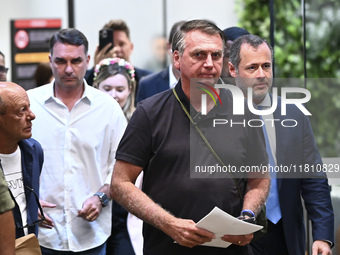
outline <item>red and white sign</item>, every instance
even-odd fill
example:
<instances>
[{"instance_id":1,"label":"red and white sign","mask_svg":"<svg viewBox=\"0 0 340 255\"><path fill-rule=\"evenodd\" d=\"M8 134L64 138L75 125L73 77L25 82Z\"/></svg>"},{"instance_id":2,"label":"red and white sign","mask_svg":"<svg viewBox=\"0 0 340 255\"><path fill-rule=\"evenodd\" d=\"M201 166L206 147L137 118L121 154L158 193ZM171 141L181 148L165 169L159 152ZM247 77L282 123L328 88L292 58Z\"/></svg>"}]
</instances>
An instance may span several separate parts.
<instances>
[{"instance_id":1,"label":"red and white sign","mask_svg":"<svg viewBox=\"0 0 340 255\"><path fill-rule=\"evenodd\" d=\"M20 30L16 32L14 39L15 46L19 49L23 49L26 48L29 42L29 37L28 33L24 30Z\"/></svg>"}]
</instances>

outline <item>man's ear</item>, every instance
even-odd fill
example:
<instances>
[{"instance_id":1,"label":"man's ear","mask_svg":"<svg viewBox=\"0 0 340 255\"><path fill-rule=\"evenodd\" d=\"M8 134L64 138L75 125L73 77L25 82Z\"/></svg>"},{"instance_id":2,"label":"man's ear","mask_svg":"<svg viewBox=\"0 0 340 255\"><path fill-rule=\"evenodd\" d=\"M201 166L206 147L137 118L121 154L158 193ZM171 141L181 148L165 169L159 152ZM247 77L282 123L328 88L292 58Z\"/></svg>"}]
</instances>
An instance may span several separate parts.
<instances>
[{"instance_id":1,"label":"man's ear","mask_svg":"<svg viewBox=\"0 0 340 255\"><path fill-rule=\"evenodd\" d=\"M236 70L234 66L231 62L228 62L228 66L230 75L235 78L236 78Z\"/></svg>"},{"instance_id":2,"label":"man's ear","mask_svg":"<svg viewBox=\"0 0 340 255\"><path fill-rule=\"evenodd\" d=\"M173 63L176 69L180 70L180 61L179 63L180 58L180 54L178 50L175 50L173 54L173 62L175 63Z\"/></svg>"},{"instance_id":3,"label":"man's ear","mask_svg":"<svg viewBox=\"0 0 340 255\"><path fill-rule=\"evenodd\" d=\"M52 57L50 53L49 55L49 62L51 69L52 67ZM52 68L52 70L53 70L53 69Z\"/></svg>"}]
</instances>

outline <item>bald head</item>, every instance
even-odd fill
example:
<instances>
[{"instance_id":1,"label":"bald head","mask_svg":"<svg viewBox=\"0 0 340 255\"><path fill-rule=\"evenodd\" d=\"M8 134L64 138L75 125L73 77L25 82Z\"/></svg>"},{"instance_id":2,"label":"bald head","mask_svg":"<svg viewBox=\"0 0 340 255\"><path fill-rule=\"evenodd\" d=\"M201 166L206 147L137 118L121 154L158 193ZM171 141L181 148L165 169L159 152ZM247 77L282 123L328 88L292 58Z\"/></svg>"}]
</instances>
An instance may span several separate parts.
<instances>
[{"instance_id":1,"label":"bald head","mask_svg":"<svg viewBox=\"0 0 340 255\"><path fill-rule=\"evenodd\" d=\"M0 82L0 87L1 91L3 89L20 89L24 90L21 86L15 83L11 82Z\"/></svg>"},{"instance_id":2,"label":"bald head","mask_svg":"<svg viewBox=\"0 0 340 255\"><path fill-rule=\"evenodd\" d=\"M15 83L11 82L0 82L0 113L1 115L5 114L6 110L6 101L11 100L11 96L12 97L18 94L26 94L27 97L26 91L22 88L22 87Z\"/></svg>"},{"instance_id":3,"label":"bald head","mask_svg":"<svg viewBox=\"0 0 340 255\"><path fill-rule=\"evenodd\" d=\"M0 82L0 153L7 154L12 153L16 150L18 142L23 139L29 139L32 135L32 121L35 117L29 106L30 106L29 99L25 90L20 86L14 83L10 82Z\"/></svg>"}]
</instances>

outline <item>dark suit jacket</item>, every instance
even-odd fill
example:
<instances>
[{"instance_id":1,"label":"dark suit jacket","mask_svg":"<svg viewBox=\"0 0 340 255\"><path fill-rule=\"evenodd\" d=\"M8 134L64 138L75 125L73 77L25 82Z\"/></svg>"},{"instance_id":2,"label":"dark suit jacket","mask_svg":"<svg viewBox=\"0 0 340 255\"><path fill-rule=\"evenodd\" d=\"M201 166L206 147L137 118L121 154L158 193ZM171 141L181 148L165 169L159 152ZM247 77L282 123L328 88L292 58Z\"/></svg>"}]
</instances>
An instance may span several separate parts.
<instances>
[{"instance_id":1,"label":"dark suit jacket","mask_svg":"<svg viewBox=\"0 0 340 255\"><path fill-rule=\"evenodd\" d=\"M152 72L144 69L136 68L135 66L135 78L136 82L135 99L136 102L136 95L138 94L139 88L139 84L141 79L146 76L152 74Z\"/></svg>"},{"instance_id":2,"label":"dark suit jacket","mask_svg":"<svg viewBox=\"0 0 340 255\"><path fill-rule=\"evenodd\" d=\"M138 102L143 100L156 94L166 90L169 89L169 69L168 67L157 73L151 74L142 78L139 83L139 89L137 95L136 101L138 104Z\"/></svg>"},{"instance_id":3,"label":"dark suit jacket","mask_svg":"<svg viewBox=\"0 0 340 255\"><path fill-rule=\"evenodd\" d=\"M334 216L332 207L328 182L326 178L302 178L298 179L286 178L278 179L278 186L284 233L288 250L290 255L305 254L305 234L303 214L303 209L301 201L301 194L304 199L308 217L312 222L312 228L313 240L328 240L334 243ZM278 119L281 121L275 121L277 160L277 166L281 165L288 166L292 165L297 167L306 164L323 164L315 142L312 130L308 117L303 114L296 106L291 104L287 105L287 116L281 116L281 98L278 98L278 106L274 114L274 119ZM299 124L295 127L283 127L280 122L284 119L295 119Z\"/></svg>"},{"instance_id":4,"label":"dark suit jacket","mask_svg":"<svg viewBox=\"0 0 340 255\"><path fill-rule=\"evenodd\" d=\"M41 145L34 139L31 138L29 139L22 140L18 143L21 151L22 159L22 164L23 182L25 186L25 191L27 210L27 223L30 224L38 220L38 205L36 199L34 195L26 186L31 187L39 198L39 180L42 167L43 163L43 151ZM22 226L22 222L20 210L18 205L15 201L15 208L13 209L13 213L15 221L18 225ZM34 233L37 237L38 233L38 225L36 225L28 228L28 233ZM24 236L24 231L20 228L16 228L16 238Z\"/></svg>"}]
</instances>

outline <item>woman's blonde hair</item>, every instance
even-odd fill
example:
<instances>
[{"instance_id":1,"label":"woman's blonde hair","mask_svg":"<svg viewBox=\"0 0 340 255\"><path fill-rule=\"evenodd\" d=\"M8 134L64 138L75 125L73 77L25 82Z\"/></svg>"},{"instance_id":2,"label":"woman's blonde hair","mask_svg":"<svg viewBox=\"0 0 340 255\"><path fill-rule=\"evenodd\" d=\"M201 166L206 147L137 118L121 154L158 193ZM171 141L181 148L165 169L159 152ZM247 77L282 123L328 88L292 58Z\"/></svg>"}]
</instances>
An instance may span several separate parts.
<instances>
[{"instance_id":1,"label":"woman's blonde hair","mask_svg":"<svg viewBox=\"0 0 340 255\"><path fill-rule=\"evenodd\" d=\"M95 70L94 76L95 76L93 84L94 87L99 88L99 84L103 81L112 76L119 74L121 74L127 79L130 92L125 105L122 108L125 116L128 121L131 117L135 109L134 102L136 85L135 84L135 72L134 68L130 63L123 59L119 58L106 58L108 59L103 59L100 63L96 65Z\"/></svg>"}]
</instances>

